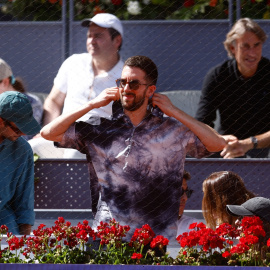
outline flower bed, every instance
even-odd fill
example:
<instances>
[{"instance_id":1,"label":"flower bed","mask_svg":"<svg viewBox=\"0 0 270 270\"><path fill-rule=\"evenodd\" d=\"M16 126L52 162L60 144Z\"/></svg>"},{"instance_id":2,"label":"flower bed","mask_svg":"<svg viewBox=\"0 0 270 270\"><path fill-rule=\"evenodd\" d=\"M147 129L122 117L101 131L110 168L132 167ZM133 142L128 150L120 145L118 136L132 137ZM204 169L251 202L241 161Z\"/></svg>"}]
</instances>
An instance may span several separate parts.
<instances>
[{"instance_id":1,"label":"flower bed","mask_svg":"<svg viewBox=\"0 0 270 270\"><path fill-rule=\"evenodd\" d=\"M91 17L98 13L108 12L114 14L122 20L144 20L177 19L183 20L192 19L228 19L228 1L218 0L143 0L73 0L75 20L80 20ZM9 14L20 20L51 20L61 20L62 0L33 0L29 1L21 0L2 0L2 12ZM254 19L270 19L270 0L241 0L241 11L243 17L250 17ZM237 1L233 1L235 9Z\"/></svg>"},{"instance_id":2,"label":"flower bed","mask_svg":"<svg viewBox=\"0 0 270 270\"><path fill-rule=\"evenodd\" d=\"M43 223L32 233L35 235L27 237L25 236L18 237L11 234L5 225L0 226L1 240L4 234L7 234L7 239L8 247L1 249L1 254L0 263L57 264L80 264L139 265L185 265L194 266L209 265L213 266L217 265L222 266L270 266L270 255L267 250L270 245L270 240L268 240L266 245L262 244L262 239L265 239L266 234L264 230L262 221L257 217L246 217L239 223L237 228L234 228L228 224L222 224L215 230L210 229L205 227L204 223L195 223L190 226L191 231L178 236L177 240L180 244L178 257L174 258L164 251L169 242L166 238L160 235L156 235L149 225L144 225L141 229L136 229L130 241L125 243L126 233L130 230L129 226L122 226L114 220L111 220L109 224L101 222L96 231L91 228L86 220L76 226L71 226L70 222L66 221L60 217L55 221L55 225L48 229ZM100 242L99 246L95 250L92 244L88 244L96 240Z\"/></svg>"}]
</instances>

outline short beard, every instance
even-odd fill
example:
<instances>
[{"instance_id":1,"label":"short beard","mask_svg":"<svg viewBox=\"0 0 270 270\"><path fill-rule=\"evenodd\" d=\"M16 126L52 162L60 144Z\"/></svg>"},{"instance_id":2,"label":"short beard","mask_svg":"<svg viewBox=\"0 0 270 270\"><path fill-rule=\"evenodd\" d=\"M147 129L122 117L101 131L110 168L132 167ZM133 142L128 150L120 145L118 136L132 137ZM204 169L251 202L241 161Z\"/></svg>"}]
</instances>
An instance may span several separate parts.
<instances>
[{"instance_id":1,"label":"short beard","mask_svg":"<svg viewBox=\"0 0 270 270\"><path fill-rule=\"evenodd\" d=\"M135 111L139 109L143 104L144 103L147 89L146 89L142 97L138 102L134 101L133 104L128 105L124 105L122 101L121 99L122 106L125 110L130 111Z\"/></svg>"}]
</instances>

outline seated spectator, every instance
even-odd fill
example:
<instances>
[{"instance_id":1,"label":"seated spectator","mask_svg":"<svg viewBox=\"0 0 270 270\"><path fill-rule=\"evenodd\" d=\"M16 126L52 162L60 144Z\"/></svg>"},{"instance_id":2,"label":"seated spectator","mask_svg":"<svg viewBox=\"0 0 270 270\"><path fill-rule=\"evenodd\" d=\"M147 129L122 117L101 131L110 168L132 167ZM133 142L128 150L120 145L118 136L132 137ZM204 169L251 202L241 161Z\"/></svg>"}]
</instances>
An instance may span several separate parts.
<instances>
[{"instance_id":1,"label":"seated spectator","mask_svg":"<svg viewBox=\"0 0 270 270\"><path fill-rule=\"evenodd\" d=\"M258 24L249 18L242 18L236 22L227 35L224 45L231 59L210 70L206 76L204 81L200 100L195 118L213 127L217 111L219 111L220 117L220 126L218 130L220 134L227 135L231 134L238 139L241 140L255 135L264 133L270 130L270 115L269 111L270 101L270 60L262 56L262 47L267 38L266 34ZM268 149L254 149L247 153L247 157L268 157Z\"/></svg>"},{"instance_id":2,"label":"seated spectator","mask_svg":"<svg viewBox=\"0 0 270 270\"><path fill-rule=\"evenodd\" d=\"M266 233L266 236L260 240L264 243L262 244L265 245L267 240L270 238L270 199L262 197L255 197L250 199L244 203L240 205L230 205L230 204L226 206L227 212L231 215L235 217L254 216L258 216L263 222L263 226Z\"/></svg>"},{"instance_id":3,"label":"seated spectator","mask_svg":"<svg viewBox=\"0 0 270 270\"><path fill-rule=\"evenodd\" d=\"M34 168L33 153L29 144L25 139L20 137L25 134L29 135L38 133L40 130L40 126L34 118L30 102L26 96L21 93L13 91L7 91L0 94L0 178L0 192L1 196L0 205L0 225L6 225L13 234L30 234L31 228L34 223L35 216L34 209ZM2 79L0 85L4 84Z\"/></svg>"},{"instance_id":4,"label":"seated spectator","mask_svg":"<svg viewBox=\"0 0 270 270\"><path fill-rule=\"evenodd\" d=\"M203 213L207 226L214 229L219 225L223 223L228 223L233 226L235 225L236 218L228 214L226 210L226 205L230 204L240 205L250 199L256 196L255 194L248 190L245 186L244 182L240 176L233 172L229 171L221 171L212 173L208 178L204 180L203 185L203 190L204 194L202 202L202 207Z\"/></svg>"},{"instance_id":5,"label":"seated spectator","mask_svg":"<svg viewBox=\"0 0 270 270\"><path fill-rule=\"evenodd\" d=\"M235 136L234 138L231 136L226 147L225 147L221 153L221 156L228 159L243 156L250 150L253 149L258 149L269 148L270 146L270 131L268 131L268 132L248 138L242 140L238 140ZM224 136L225 138L226 140L226 136Z\"/></svg>"},{"instance_id":6,"label":"seated spectator","mask_svg":"<svg viewBox=\"0 0 270 270\"><path fill-rule=\"evenodd\" d=\"M86 45L87 53L75 54L66 59L60 68L54 80L53 88L44 103L44 108L43 125L46 125L63 113L72 111L96 97L105 89L115 85L115 80L121 77L123 65L119 52L122 45L123 29L121 21L114 15L106 13L100 13L91 18L82 21L81 26L87 28ZM85 155L73 149L58 149L54 147L53 143L37 136L29 142L34 152L38 154L41 158L68 158L85 159ZM81 117L78 121L86 121L92 116L96 115L107 118L111 116L113 105L109 104L101 108L97 108Z\"/></svg>"},{"instance_id":7,"label":"seated spectator","mask_svg":"<svg viewBox=\"0 0 270 270\"><path fill-rule=\"evenodd\" d=\"M7 91L17 91L22 93L26 95L29 100L33 110L33 115L39 124L41 124L42 117L43 111L43 105L39 98L36 96L27 92L26 91L24 87L23 83L21 79L17 77L15 78L12 71L10 66L2 59L0 59L0 79L1 83L0 88L0 94ZM32 138L34 136L32 135L25 135L24 137L28 140Z\"/></svg>"},{"instance_id":8,"label":"seated spectator","mask_svg":"<svg viewBox=\"0 0 270 270\"><path fill-rule=\"evenodd\" d=\"M186 171L184 171L182 185L182 190L180 199L180 203L178 219L177 224L177 236L184 233L189 231L189 228L190 224L198 222L198 220L194 218L183 214L184 212L185 206L187 201L191 196L193 192L193 190L188 188L187 180L188 182L191 178L190 173Z\"/></svg>"}]
</instances>

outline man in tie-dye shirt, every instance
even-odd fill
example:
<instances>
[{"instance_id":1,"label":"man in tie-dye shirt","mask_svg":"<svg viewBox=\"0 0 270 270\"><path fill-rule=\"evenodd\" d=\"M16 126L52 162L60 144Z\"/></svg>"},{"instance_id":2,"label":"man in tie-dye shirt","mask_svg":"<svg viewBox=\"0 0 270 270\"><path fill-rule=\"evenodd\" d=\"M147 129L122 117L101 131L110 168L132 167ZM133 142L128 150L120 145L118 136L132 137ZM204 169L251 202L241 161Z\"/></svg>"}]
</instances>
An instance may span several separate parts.
<instances>
[{"instance_id":1,"label":"man in tie-dye shirt","mask_svg":"<svg viewBox=\"0 0 270 270\"><path fill-rule=\"evenodd\" d=\"M176 232L171 229L178 216L180 189L184 168L184 164L186 155L198 158L204 157L212 152L220 151L225 145L224 139L210 127L196 120L173 105L167 97L161 94L155 93L158 74L156 65L148 58L144 56L129 57L125 63L121 77L117 82L117 87L105 89L100 95L72 113L64 114L59 117L42 129L41 134L46 139L55 141L57 146L76 149L86 154L89 166L91 185L92 208L95 215L94 228L101 221L108 221L113 217L123 225L131 226L130 234L145 224L149 224L156 233L171 238L175 237ZM112 119L93 117L86 122L74 122L80 117L94 108L105 106L114 100Z\"/></svg>"}]
</instances>

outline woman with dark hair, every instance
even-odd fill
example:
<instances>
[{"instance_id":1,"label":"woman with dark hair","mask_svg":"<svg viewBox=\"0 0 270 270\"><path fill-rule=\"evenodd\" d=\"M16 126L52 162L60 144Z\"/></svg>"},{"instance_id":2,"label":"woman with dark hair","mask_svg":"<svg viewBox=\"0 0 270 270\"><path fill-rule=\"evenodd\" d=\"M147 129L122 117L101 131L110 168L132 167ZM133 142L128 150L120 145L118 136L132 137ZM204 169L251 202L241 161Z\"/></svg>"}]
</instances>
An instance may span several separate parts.
<instances>
[{"instance_id":1,"label":"woman with dark hair","mask_svg":"<svg viewBox=\"0 0 270 270\"><path fill-rule=\"evenodd\" d=\"M226 205L240 205L250 199L256 196L253 192L249 191L245 186L244 182L240 176L233 172L229 171L221 171L212 173L208 178L204 180L203 185L203 190L204 194L202 202L202 207L203 215L205 219L207 227L214 229L219 225L223 223L228 223L233 226L235 226L235 222L238 218L229 214L226 210Z\"/></svg>"}]
</instances>

